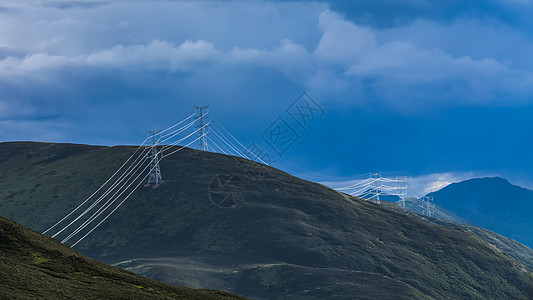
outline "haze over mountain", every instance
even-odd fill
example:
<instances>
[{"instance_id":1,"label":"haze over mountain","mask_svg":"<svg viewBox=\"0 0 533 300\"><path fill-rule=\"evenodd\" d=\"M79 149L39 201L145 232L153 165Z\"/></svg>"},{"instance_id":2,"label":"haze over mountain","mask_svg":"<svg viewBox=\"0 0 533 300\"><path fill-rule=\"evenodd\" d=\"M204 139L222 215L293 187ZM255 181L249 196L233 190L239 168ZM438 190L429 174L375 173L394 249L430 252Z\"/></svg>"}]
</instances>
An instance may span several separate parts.
<instances>
[{"instance_id":1,"label":"haze over mountain","mask_svg":"<svg viewBox=\"0 0 533 300\"><path fill-rule=\"evenodd\" d=\"M355 297L373 299L440 299L444 298L501 299L527 299L533 297L533 275L528 268L502 251L502 246L466 227L435 224L418 216L395 212L396 206L379 205L339 193L322 185L302 180L273 168L235 157L185 148L161 161L161 169L165 182L157 188L140 188L101 226L78 245L77 249L87 255L155 279L179 285L219 289L256 299L351 299ZM134 147L101 147L67 144L27 143L0 143L0 214L41 231L53 224L80 203L114 172L123 161L134 152ZM223 206L217 197L222 191L233 193L235 202ZM217 190L216 182L231 182L231 189Z\"/></svg>"},{"instance_id":2,"label":"haze over mountain","mask_svg":"<svg viewBox=\"0 0 533 300\"><path fill-rule=\"evenodd\" d=\"M444 220L462 223L466 223L468 224L467 220L463 219L442 207L434 204L433 202L430 202L432 212L431 216L437 218ZM413 197L407 197L403 200L405 200L405 208L410 211L423 215L427 215L428 203L426 199L420 199ZM393 202L399 203L397 200Z\"/></svg>"},{"instance_id":3,"label":"haze over mountain","mask_svg":"<svg viewBox=\"0 0 533 300\"><path fill-rule=\"evenodd\" d=\"M478 178L455 183L428 195L433 196L435 204L448 210L463 219L470 224L488 229L533 247L533 191L510 183L505 179L498 177L490 178Z\"/></svg>"}]
</instances>

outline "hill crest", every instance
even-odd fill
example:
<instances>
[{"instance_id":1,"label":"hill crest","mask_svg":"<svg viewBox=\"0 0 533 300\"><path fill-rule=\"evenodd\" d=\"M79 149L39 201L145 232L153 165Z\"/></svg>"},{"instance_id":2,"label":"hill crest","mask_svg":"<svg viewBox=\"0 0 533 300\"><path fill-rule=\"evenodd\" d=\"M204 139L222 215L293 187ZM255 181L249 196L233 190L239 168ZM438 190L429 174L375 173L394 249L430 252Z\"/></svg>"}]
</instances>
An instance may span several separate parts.
<instances>
[{"instance_id":1,"label":"hill crest","mask_svg":"<svg viewBox=\"0 0 533 300\"><path fill-rule=\"evenodd\" d=\"M531 294L531 272L522 270L523 266L467 230L440 226L414 216L400 214L365 200L341 194L322 185L299 179L276 169L238 158L186 148L160 162L165 182L157 189L141 188L107 221L78 246L82 253L167 282L176 278L190 286L209 288L223 286L225 290L255 298L294 299L300 297L323 300L325 293L345 300L359 293L378 299L392 286L398 286L397 299L483 298L510 295L517 299L527 299ZM0 168L13 175L0 181L0 214L7 214L42 231L73 208L104 180L135 150L131 147L95 147L63 158L52 160L53 154L71 147L67 145L25 145L11 158L0 162ZM235 178L235 185L243 190L238 206L227 208L216 204L211 193L212 183L221 178ZM354 281L359 274L378 274L380 280ZM10 145L0 144L0 152L9 150ZM178 262L191 261L186 269ZM325 276L309 277L314 271Z\"/></svg>"}]
</instances>

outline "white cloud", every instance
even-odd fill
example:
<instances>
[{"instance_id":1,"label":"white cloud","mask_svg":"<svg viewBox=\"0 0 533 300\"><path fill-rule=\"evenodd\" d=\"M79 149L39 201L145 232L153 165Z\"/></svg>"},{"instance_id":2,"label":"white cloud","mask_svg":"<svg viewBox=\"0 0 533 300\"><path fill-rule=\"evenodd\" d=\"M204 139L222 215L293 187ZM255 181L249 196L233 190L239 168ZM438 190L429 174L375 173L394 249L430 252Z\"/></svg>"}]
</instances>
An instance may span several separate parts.
<instances>
[{"instance_id":1,"label":"white cloud","mask_svg":"<svg viewBox=\"0 0 533 300\"><path fill-rule=\"evenodd\" d=\"M49 48L55 44L56 44L62 40L64 38L62 37L54 37L54 38L46 40L43 40L38 43L36 47L39 51L45 51Z\"/></svg>"},{"instance_id":2,"label":"white cloud","mask_svg":"<svg viewBox=\"0 0 533 300\"><path fill-rule=\"evenodd\" d=\"M356 25L343 19L337 14L328 10L320 14L318 27L322 33L322 36L314 54L320 58L332 62L340 63L344 65L358 63L363 54L373 51L376 47L375 36L374 32L370 29Z\"/></svg>"},{"instance_id":3,"label":"white cloud","mask_svg":"<svg viewBox=\"0 0 533 300\"><path fill-rule=\"evenodd\" d=\"M530 101L533 94L533 64L529 69L511 56L485 51L474 45L461 48L462 41L454 37L464 28L473 38L478 31L482 37L475 40L485 48L491 48L490 33L496 33L500 44L533 45L529 38L510 34L511 28L488 27L488 34L480 24L458 21L447 27L424 19L405 26L387 30L358 25L316 3L253 3L239 5L233 2L182 2L160 1L151 5L141 2L110 2L96 9L84 9L81 5L69 9L41 8L38 0L35 7L19 5L20 12L0 21L0 44L27 54L23 57L17 56L0 57L0 76L7 80L13 76L35 78L43 71L43 77L52 78L66 67L89 68L93 70L113 68L126 69L132 72L194 72L208 64L230 69L245 65L277 70L288 79L327 99L340 95L352 101L376 101L391 106L423 106L428 104L464 105L511 101L515 103ZM521 48L518 60L529 61L529 56ZM359 96L360 90L365 90L367 100ZM507 53L513 53L509 48L502 48Z\"/></svg>"},{"instance_id":4,"label":"white cloud","mask_svg":"<svg viewBox=\"0 0 533 300\"><path fill-rule=\"evenodd\" d=\"M173 72L178 71L186 71L193 67L195 63L204 62L210 60L217 55L217 51L213 45L203 40L193 41L187 40L180 45L176 46L166 41L156 40L146 45L135 45L126 47L121 45L116 46L111 49L98 52L87 56L83 61L91 66L97 66L127 68L136 67L142 69L157 70L155 71L166 70Z\"/></svg>"},{"instance_id":5,"label":"white cloud","mask_svg":"<svg viewBox=\"0 0 533 300\"><path fill-rule=\"evenodd\" d=\"M437 173L424 175L413 177L409 177L407 181L408 187L408 196L413 196L419 198L429 193L437 191L453 183L462 181L467 180L472 178L492 176L487 174L476 174L472 172L458 173L452 173L448 172L446 173Z\"/></svg>"},{"instance_id":6,"label":"white cloud","mask_svg":"<svg viewBox=\"0 0 533 300\"><path fill-rule=\"evenodd\" d=\"M54 55L50 55L47 53L37 53L28 56L23 59L19 60L18 66L21 70L28 71L34 71L44 69L55 69L63 66L67 63L75 60L68 58L64 56Z\"/></svg>"},{"instance_id":7,"label":"white cloud","mask_svg":"<svg viewBox=\"0 0 533 300\"><path fill-rule=\"evenodd\" d=\"M427 49L420 48L409 40L409 36L388 36L387 40L376 41L381 32L373 29L359 26L344 20L334 13L327 11L320 15L319 26L324 35L314 53L321 58L327 58L332 62L340 63L346 71L344 80L351 82L372 78L376 95L393 105L401 99L410 98L413 103L422 103L430 99L436 100L443 99L442 104L450 105L465 104L479 104L510 101L519 102L533 95L533 89L525 87L533 85L533 74L531 70L513 69L508 61L503 62L491 57L481 58L474 58L468 55L456 56L437 48ZM322 74L329 66L315 62ZM338 77L330 77L338 82ZM437 88L431 87L438 84Z\"/></svg>"},{"instance_id":8,"label":"white cloud","mask_svg":"<svg viewBox=\"0 0 533 300\"><path fill-rule=\"evenodd\" d=\"M86 55L87 54L70 57L63 55L52 55L48 53L34 53L21 58L10 56L0 61L0 76L2 73L7 77L12 73L31 72L43 70L58 69L69 66L83 66L113 68L136 68L140 70L146 69L156 71L164 70L169 72L186 71L193 67L195 64L210 61L217 55L217 51L213 45L203 40L194 41L188 40L177 46L165 41L156 40L146 45L138 45L126 46L118 45L110 49Z\"/></svg>"}]
</instances>

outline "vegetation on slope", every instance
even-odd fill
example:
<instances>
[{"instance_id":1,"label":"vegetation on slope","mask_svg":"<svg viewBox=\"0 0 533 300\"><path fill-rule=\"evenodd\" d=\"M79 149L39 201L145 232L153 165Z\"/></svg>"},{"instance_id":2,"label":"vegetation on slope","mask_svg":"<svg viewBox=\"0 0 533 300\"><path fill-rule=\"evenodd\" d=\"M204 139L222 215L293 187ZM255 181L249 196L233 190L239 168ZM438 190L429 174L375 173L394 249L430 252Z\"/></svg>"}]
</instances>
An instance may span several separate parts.
<instances>
[{"instance_id":1,"label":"vegetation on slope","mask_svg":"<svg viewBox=\"0 0 533 300\"><path fill-rule=\"evenodd\" d=\"M402 208L398 205L396 203L382 202L382 206L398 213L406 214L415 217L420 218L432 223L448 227L455 228L475 234L486 242L492 247L516 260L531 270L533 270L533 249L530 248L521 243L491 231L485 229L462 223L456 220L452 221L448 220L443 214L437 215L433 217L429 217L423 214L417 213L412 210ZM449 218L454 219L448 215Z\"/></svg>"},{"instance_id":2,"label":"vegetation on slope","mask_svg":"<svg viewBox=\"0 0 533 300\"><path fill-rule=\"evenodd\" d=\"M297 296L320 299L330 291L340 299L358 296L373 295L377 298L386 298L397 289L396 299L527 299L533 297L532 274L522 265L472 233L461 229L441 226L416 217L397 213L364 200L345 196L324 186L299 179L278 170L238 158L186 149L162 160L161 168L165 182L158 189L141 188L105 223L79 245L79 250L88 255L112 263L130 261L122 266L159 279L185 278L181 281L196 284L189 279L197 275L199 285L214 283L223 285L225 289L256 298L292 299ZM38 230L44 230L83 200L133 152L133 147L103 147L25 143L0 143L0 156L7 152L11 156L0 160L3 179L0 183L0 213ZM208 188L217 176L232 179L243 197L235 208L220 208L214 205ZM192 268L181 271L174 265L156 263L159 258L179 258L193 261ZM137 258L152 259L151 269L143 269ZM372 280L355 279L360 277L376 279ZM314 272L325 276L313 276Z\"/></svg>"},{"instance_id":3,"label":"vegetation on slope","mask_svg":"<svg viewBox=\"0 0 533 300\"><path fill-rule=\"evenodd\" d=\"M244 299L225 292L174 287L144 278L136 274L92 260L48 237L40 234L8 220L0 217L0 299L155 299Z\"/></svg>"}]
</instances>

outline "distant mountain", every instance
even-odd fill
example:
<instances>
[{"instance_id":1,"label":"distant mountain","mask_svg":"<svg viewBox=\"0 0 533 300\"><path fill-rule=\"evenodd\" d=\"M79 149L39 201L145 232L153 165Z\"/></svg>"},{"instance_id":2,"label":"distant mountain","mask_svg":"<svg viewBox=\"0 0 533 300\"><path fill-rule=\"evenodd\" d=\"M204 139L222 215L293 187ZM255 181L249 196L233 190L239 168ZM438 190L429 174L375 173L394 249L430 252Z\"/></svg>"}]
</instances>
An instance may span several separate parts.
<instances>
[{"instance_id":1,"label":"distant mountain","mask_svg":"<svg viewBox=\"0 0 533 300\"><path fill-rule=\"evenodd\" d=\"M299 179L279 170L239 158L185 148L161 161L164 183L157 188L141 188L112 216L76 248L90 256L152 278L178 285L224 290L255 299L453 299L531 299L533 295L533 273L525 266L502 251L508 244L499 247L469 228L449 225L442 226L419 216L396 212L397 205L388 203L377 205L369 201L339 193L322 185ZM34 143L0 143L0 214L36 229L43 230L56 222L100 186L136 148L132 147L97 147L81 145Z\"/></svg>"},{"instance_id":2,"label":"distant mountain","mask_svg":"<svg viewBox=\"0 0 533 300\"><path fill-rule=\"evenodd\" d=\"M225 292L180 288L150 280L133 273L92 260L48 237L19 225L4 218L0 217L0 299L170 299L245 299Z\"/></svg>"},{"instance_id":3,"label":"distant mountain","mask_svg":"<svg viewBox=\"0 0 533 300\"><path fill-rule=\"evenodd\" d=\"M435 204L444 208L459 217L465 220L469 224L488 229L533 247L533 191L513 184L502 178L496 177L490 178L478 178L452 184L436 192L427 195L433 196Z\"/></svg>"}]
</instances>

